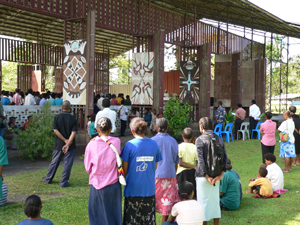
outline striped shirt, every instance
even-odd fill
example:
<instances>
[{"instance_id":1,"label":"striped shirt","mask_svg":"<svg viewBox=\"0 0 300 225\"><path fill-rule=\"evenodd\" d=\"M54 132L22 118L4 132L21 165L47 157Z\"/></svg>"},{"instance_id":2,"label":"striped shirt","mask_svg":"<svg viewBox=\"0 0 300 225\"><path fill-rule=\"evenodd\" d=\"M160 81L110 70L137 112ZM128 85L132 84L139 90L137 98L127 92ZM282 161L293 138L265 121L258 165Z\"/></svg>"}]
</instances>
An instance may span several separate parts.
<instances>
[{"instance_id":1,"label":"striped shirt","mask_svg":"<svg viewBox=\"0 0 300 225\"><path fill-rule=\"evenodd\" d=\"M6 184L2 184L3 199L2 197L0 200L0 207L3 206L5 206L7 204L7 200L8 192L7 185Z\"/></svg>"},{"instance_id":2,"label":"striped shirt","mask_svg":"<svg viewBox=\"0 0 300 225\"><path fill-rule=\"evenodd\" d=\"M15 93L13 97L13 101L15 104L16 105L22 105L23 101L22 103L22 98L20 94L19 93Z\"/></svg>"}]
</instances>

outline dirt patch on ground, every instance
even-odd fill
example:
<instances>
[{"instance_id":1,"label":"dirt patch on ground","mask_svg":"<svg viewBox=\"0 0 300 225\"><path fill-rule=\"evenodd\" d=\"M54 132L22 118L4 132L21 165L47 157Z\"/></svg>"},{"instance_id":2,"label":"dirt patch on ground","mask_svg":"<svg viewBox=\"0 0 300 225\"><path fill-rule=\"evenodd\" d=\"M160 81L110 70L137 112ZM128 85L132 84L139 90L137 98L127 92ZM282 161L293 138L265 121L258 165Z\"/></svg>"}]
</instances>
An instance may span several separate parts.
<instances>
[{"instance_id":1,"label":"dirt patch on ground","mask_svg":"<svg viewBox=\"0 0 300 225\"><path fill-rule=\"evenodd\" d=\"M9 192L8 197L8 203L9 205L16 204L22 204L24 203L26 199L29 195L21 194L16 194L12 193L11 195ZM42 201L57 197L61 197L65 195L66 194L60 193L52 193L47 195L45 194L32 193L32 194L36 194L40 197Z\"/></svg>"}]
</instances>

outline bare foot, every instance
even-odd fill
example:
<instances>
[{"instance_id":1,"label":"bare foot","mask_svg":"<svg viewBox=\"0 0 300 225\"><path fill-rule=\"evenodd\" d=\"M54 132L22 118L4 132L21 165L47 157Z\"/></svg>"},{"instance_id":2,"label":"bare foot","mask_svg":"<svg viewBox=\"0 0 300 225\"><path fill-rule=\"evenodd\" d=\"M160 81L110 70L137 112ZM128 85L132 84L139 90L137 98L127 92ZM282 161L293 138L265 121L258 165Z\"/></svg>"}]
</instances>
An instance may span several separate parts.
<instances>
[{"instance_id":1,"label":"bare foot","mask_svg":"<svg viewBox=\"0 0 300 225\"><path fill-rule=\"evenodd\" d=\"M300 186L296 186L296 188L300 188Z\"/></svg>"},{"instance_id":2,"label":"bare foot","mask_svg":"<svg viewBox=\"0 0 300 225\"><path fill-rule=\"evenodd\" d=\"M290 169L287 170L292 171L291 167Z\"/></svg>"},{"instance_id":3,"label":"bare foot","mask_svg":"<svg viewBox=\"0 0 300 225\"><path fill-rule=\"evenodd\" d=\"M297 166L297 164L295 163L293 163L292 166Z\"/></svg>"},{"instance_id":4,"label":"bare foot","mask_svg":"<svg viewBox=\"0 0 300 225\"><path fill-rule=\"evenodd\" d=\"M253 193L249 190L246 190L246 193Z\"/></svg>"},{"instance_id":5,"label":"bare foot","mask_svg":"<svg viewBox=\"0 0 300 225\"><path fill-rule=\"evenodd\" d=\"M282 169L283 174L284 173L288 173L290 171L286 169Z\"/></svg>"},{"instance_id":6,"label":"bare foot","mask_svg":"<svg viewBox=\"0 0 300 225\"><path fill-rule=\"evenodd\" d=\"M300 165L300 163L298 161L296 164L297 166Z\"/></svg>"}]
</instances>

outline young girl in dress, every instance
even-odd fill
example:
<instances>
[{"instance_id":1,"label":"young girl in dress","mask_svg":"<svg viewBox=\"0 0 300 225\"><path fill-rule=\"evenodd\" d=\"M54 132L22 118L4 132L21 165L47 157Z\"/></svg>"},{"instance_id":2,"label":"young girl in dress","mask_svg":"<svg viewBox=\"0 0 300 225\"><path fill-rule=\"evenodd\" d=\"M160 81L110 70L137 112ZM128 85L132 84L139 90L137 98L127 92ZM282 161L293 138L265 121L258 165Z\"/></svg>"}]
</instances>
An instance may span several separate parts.
<instances>
[{"instance_id":1,"label":"young girl in dress","mask_svg":"<svg viewBox=\"0 0 300 225\"><path fill-rule=\"evenodd\" d=\"M166 133L168 128L168 123L166 119L162 118L157 120L156 126L157 134L152 138L158 145L162 155L162 161L158 162L157 168L155 172L156 206L156 212L160 213L163 217L162 222L167 221L168 217L171 212L173 205L179 201L178 190L178 186L176 176L177 165L179 161L178 150L178 145L175 139Z\"/></svg>"},{"instance_id":2,"label":"young girl in dress","mask_svg":"<svg viewBox=\"0 0 300 225\"><path fill-rule=\"evenodd\" d=\"M172 213L167 222L163 223L163 225L170 225L193 224L197 224L202 225L203 221L203 209L200 203L193 199L194 197L194 189L193 184L187 181L185 181L179 185L179 190L180 202L175 204L172 209ZM174 222L175 220L176 218L176 222Z\"/></svg>"},{"instance_id":3,"label":"young girl in dress","mask_svg":"<svg viewBox=\"0 0 300 225\"><path fill-rule=\"evenodd\" d=\"M53 223L52 222L41 217L40 215L42 207L42 203L40 197L36 195L32 195L28 197L25 202L25 206L24 213L29 218L17 224L20 225L37 225L41 224L46 225L53 225Z\"/></svg>"}]
</instances>

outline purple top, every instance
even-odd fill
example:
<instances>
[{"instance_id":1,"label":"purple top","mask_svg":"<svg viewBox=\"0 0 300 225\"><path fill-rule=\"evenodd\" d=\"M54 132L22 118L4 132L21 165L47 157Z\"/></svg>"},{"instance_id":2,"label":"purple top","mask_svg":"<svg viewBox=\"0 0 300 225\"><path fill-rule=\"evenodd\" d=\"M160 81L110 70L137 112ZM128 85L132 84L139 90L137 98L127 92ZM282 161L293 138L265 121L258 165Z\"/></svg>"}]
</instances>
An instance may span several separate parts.
<instances>
[{"instance_id":1,"label":"purple top","mask_svg":"<svg viewBox=\"0 0 300 225\"><path fill-rule=\"evenodd\" d=\"M152 137L152 138L158 145L161 151L162 159L162 161L158 162L156 171L155 172L155 177L158 178L172 178L176 177L175 164L179 164L178 148L178 144L175 139L166 133L159 133Z\"/></svg>"}]
</instances>

